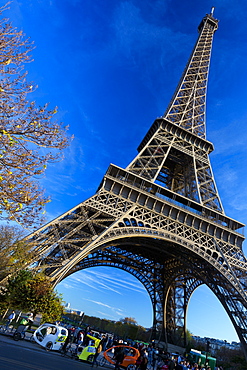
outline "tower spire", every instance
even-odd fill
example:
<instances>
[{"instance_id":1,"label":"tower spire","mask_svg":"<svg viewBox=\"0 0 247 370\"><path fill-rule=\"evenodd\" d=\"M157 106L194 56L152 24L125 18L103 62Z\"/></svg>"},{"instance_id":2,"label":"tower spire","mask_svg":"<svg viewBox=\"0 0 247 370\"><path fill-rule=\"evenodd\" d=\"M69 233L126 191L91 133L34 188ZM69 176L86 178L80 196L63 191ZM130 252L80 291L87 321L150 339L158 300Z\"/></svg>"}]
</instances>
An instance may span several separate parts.
<instances>
[{"instance_id":1,"label":"tower spire","mask_svg":"<svg viewBox=\"0 0 247 370\"><path fill-rule=\"evenodd\" d=\"M180 126L201 137L205 138L206 134L205 125L206 94L209 68L212 46L213 36L218 27L218 22L212 15L212 10L211 15L207 14L203 19L198 28L199 36L193 51L170 103L163 117L168 120Z\"/></svg>"},{"instance_id":2,"label":"tower spire","mask_svg":"<svg viewBox=\"0 0 247 370\"><path fill-rule=\"evenodd\" d=\"M223 213L223 208L217 190L208 155L213 151L213 145L206 140L205 117L207 84L213 37L214 33L218 27L218 22L212 15L212 10L211 14L207 14L202 20L198 28L199 36L176 90L164 115L155 121L138 148L139 153L129 165L127 170L164 187L172 191L198 203L203 206Z\"/></svg>"}]
</instances>

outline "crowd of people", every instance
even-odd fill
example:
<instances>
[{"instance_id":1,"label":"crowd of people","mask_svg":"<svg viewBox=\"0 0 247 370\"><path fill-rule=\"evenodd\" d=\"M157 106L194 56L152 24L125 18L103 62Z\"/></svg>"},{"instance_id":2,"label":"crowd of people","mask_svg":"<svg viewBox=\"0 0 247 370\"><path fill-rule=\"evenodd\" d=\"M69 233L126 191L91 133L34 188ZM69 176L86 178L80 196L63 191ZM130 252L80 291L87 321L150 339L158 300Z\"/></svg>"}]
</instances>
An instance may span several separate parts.
<instances>
[{"instance_id":1,"label":"crowd of people","mask_svg":"<svg viewBox=\"0 0 247 370\"><path fill-rule=\"evenodd\" d=\"M137 359L135 365L135 370L224 370L220 367L212 368L206 365L196 363L178 354L171 354L159 348L154 343L148 344L133 342L124 342L120 339L111 335L103 334L97 335L91 331L90 327L86 327L84 330L80 328L71 327L68 328L69 334L64 346L66 347L68 343L74 343L81 346L95 345L96 351L92 365L92 367L97 366L97 361L99 354L109 348L123 344L131 346L139 350L140 355ZM115 350L114 358L115 362L115 370L120 370L120 365L123 361L125 355L123 350L120 348ZM95 337L99 340L94 344Z\"/></svg>"},{"instance_id":2,"label":"crowd of people","mask_svg":"<svg viewBox=\"0 0 247 370\"><path fill-rule=\"evenodd\" d=\"M185 357L178 354L171 354L157 347L153 344L146 345L142 343L141 344L135 343L131 345L137 348L140 353L140 355L136 361L135 370L223 370L220 366L213 369L209 366L205 365L200 365L194 362L190 361Z\"/></svg>"}]
</instances>

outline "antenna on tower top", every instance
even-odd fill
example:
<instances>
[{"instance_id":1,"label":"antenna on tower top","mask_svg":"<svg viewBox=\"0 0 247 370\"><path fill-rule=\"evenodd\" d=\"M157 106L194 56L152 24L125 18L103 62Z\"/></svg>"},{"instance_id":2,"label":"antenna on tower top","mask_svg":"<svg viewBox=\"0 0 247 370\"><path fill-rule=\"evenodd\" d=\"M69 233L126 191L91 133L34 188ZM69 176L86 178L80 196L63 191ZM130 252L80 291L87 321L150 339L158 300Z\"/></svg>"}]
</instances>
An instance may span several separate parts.
<instances>
[{"instance_id":1,"label":"antenna on tower top","mask_svg":"<svg viewBox=\"0 0 247 370\"><path fill-rule=\"evenodd\" d=\"M214 5L211 10L210 16L211 15L212 17L215 9Z\"/></svg>"}]
</instances>

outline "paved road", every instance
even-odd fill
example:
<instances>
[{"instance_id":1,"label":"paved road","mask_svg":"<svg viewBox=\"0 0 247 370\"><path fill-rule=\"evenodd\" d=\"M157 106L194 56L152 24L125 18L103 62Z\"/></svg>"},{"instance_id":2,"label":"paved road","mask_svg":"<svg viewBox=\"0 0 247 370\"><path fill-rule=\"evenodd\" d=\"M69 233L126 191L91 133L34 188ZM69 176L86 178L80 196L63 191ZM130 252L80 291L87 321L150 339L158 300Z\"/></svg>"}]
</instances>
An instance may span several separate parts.
<instances>
[{"instance_id":1,"label":"paved road","mask_svg":"<svg viewBox=\"0 0 247 370\"><path fill-rule=\"evenodd\" d=\"M1 370L41 370L57 370L55 369L64 370L80 370L90 370L90 365L70 359L64 358L60 356L55 355L51 353L37 351L27 348L18 346L16 348L10 344L6 343L1 343L0 350L0 364Z\"/></svg>"},{"instance_id":2,"label":"paved road","mask_svg":"<svg viewBox=\"0 0 247 370\"><path fill-rule=\"evenodd\" d=\"M50 370L88 370L92 369L90 364L72 359L63 357L58 353L54 351L46 352L42 347L35 343L32 343L26 340L14 341L12 337L0 335L0 369L3 370ZM110 369L104 368L105 370L109 370ZM104 370L102 368L97 368L100 369Z\"/></svg>"}]
</instances>

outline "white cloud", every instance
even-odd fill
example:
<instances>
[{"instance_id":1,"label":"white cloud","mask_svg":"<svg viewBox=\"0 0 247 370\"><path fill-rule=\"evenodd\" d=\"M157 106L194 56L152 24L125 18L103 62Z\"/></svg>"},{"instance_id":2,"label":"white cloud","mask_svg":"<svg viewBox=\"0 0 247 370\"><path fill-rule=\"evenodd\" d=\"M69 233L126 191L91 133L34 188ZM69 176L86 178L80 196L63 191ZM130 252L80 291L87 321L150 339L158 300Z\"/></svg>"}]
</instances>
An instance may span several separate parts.
<instances>
[{"instance_id":1,"label":"white cloud","mask_svg":"<svg viewBox=\"0 0 247 370\"><path fill-rule=\"evenodd\" d=\"M89 299L85 298L82 298L82 299L93 303L100 306L105 307L105 308L110 310L115 315L122 316L124 315L124 311L121 309L117 307L111 306L105 303ZM114 317L116 316L111 316Z\"/></svg>"},{"instance_id":2,"label":"white cloud","mask_svg":"<svg viewBox=\"0 0 247 370\"><path fill-rule=\"evenodd\" d=\"M89 301L98 305L99 305L103 306L112 310L119 310L119 309L112 306L106 304L102 302L97 301L85 298L82 299Z\"/></svg>"},{"instance_id":3,"label":"white cloud","mask_svg":"<svg viewBox=\"0 0 247 370\"><path fill-rule=\"evenodd\" d=\"M109 278L109 276L108 275L103 273L96 270L94 272L91 268L91 270L83 270L77 273L75 277L75 274L68 278L74 281L78 284L84 284L89 286L94 289L99 290L100 290L104 289L109 290L118 294L123 294L118 290L113 287L118 287L123 285L117 281L117 280L113 278Z\"/></svg>"},{"instance_id":4,"label":"white cloud","mask_svg":"<svg viewBox=\"0 0 247 370\"><path fill-rule=\"evenodd\" d=\"M96 312L104 317L107 317L113 320L116 320L116 317L107 313L100 311L98 311Z\"/></svg>"},{"instance_id":5,"label":"white cloud","mask_svg":"<svg viewBox=\"0 0 247 370\"><path fill-rule=\"evenodd\" d=\"M114 308L104 303L92 300L88 299L85 299L96 304L101 305L108 308L112 309Z\"/></svg>"},{"instance_id":6,"label":"white cloud","mask_svg":"<svg viewBox=\"0 0 247 370\"><path fill-rule=\"evenodd\" d=\"M66 289L73 289L73 285L72 285L65 283L62 282L61 285L62 286Z\"/></svg>"},{"instance_id":7,"label":"white cloud","mask_svg":"<svg viewBox=\"0 0 247 370\"><path fill-rule=\"evenodd\" d=\"M130 281L129 282L126 278L123 282L122 277L120 279L120 273L119 276L119 280L118 277L118 273L115 268L114 271L114 276L102 272L94 271L90 271L90 274L94 274L97 280L104 280L105 282L106 283L119 287L138 292L146 292L146 290L144 286L140 284L136 284L136 282Z\"/></svg>"}]
</instances>

